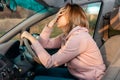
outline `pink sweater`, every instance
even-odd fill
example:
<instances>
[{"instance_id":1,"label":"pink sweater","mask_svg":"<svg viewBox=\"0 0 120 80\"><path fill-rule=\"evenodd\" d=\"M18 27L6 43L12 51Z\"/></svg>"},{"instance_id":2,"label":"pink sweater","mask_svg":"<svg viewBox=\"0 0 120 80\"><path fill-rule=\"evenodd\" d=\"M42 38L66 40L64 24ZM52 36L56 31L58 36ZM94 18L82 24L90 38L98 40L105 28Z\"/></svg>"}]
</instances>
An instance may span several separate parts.
<instances>
[{"instance_id":1,"label":"pink sweater","mask_svg":"<svg viewBox=\"0 0 120 80\"><path fill-rule=\"evenodd\" d=\"M49 68L59 66L63 64L66 64L70 73L74 76L79 79L81 78L87 80L100 80L103 75L104 75L105 67L101 54L95 42L89 34L87 29L83 27L77 26L69 33L67 37L65 37L62 35L58 36L55 38L50 38L50 35L52 31L52 29L47 27L44 28L40 35L40 39L34 43L33 42L33 47L39 58L42 64L47 68ZM60 50L56 53L51 56L44 48L60 48Z\"/></svg>"}]
</instances>

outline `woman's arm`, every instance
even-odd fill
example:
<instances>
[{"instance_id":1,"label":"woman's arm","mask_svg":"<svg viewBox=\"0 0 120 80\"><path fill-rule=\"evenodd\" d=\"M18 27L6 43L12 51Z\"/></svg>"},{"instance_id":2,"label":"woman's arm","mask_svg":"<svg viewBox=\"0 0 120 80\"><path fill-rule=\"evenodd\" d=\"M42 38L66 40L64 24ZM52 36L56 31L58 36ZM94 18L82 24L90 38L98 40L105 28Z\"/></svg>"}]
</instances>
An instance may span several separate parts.
<instances>
[{"instance_id":1,"label":"woman's arm","mask_svg":"<svg viewBox=\"0 0 120 80\"><path fill-rule=\"evenodd\" d=\"M64 11L64 8L61 8L59 12L57 13L56 17L47 24L43 30L40 35L40 38L38 39L41 44L44 48L60 48L61 44L61 37L59 36L55 38L50 39L50 36L53 28L59 17L62 15L61 12ZM24 37L28 39L32 42L32 40L35 40L33 38L29 33L25 31L25 32L22 33L21 38L25 38Z\"/></svg>"},{"instance_id":2,"label":"woman's arm","mask_svg":"<svg viewBox=\"0 0 120 80\"><path fill-rule=\"evenodd\" d=\"M54 26L60 16L64 14L62 13L64 10L64 8L59 9L61 10L56 14L56 17L45 26L40 35L39 39L38 39L41 44L44 48L60 48L61 44L61 35L54 38L50 38L50 36L52 32Z\"/></svg>"},{"instance_id":3,"label":"woman's arm","mask_svg":"<svg viewBox=\"0 0 120 80\"><path fill-rule=\"evenodd\" d=\"M50 28L46 26L45 27L42 31L38 40L39 40L39 41L44 48L60 48L62 40L61 36L62 37L61 35L60 35L54 38L50 38L50 35L52 31L52 28Z\"/></svg>"},{"instance_id":4,"label":"woman's arm","mask_svg":"<svg viewBox=\"0 0 120 80\"><path fill-rule=\"evenodd\" d=\"M80 39L80 36L76 35L74 35L70 37L66 43L64 47L63 47L56 53L51 56L46 51L41 45L40 43L39 45L37 41L34 45L33 43L33 47L39 58L42 64L47 68L54 67L64 64L69 61L71 60L85 51L87 47L87 39Z\"/></svg>"}]
</instances>

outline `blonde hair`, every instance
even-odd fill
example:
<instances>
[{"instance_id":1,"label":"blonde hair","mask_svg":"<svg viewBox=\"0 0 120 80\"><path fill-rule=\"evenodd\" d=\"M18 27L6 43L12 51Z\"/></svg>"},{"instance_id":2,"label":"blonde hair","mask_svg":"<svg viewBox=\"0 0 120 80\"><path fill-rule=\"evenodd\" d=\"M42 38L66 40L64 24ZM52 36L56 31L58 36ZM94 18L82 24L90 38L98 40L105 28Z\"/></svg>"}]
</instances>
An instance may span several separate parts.
<instances>
[{"instance_id":1,"label":"blonde hair","mask_svg":"<svg viewBox=\"0 0 120 80\"><path fill-rule=\"evenodd\" d=\"M64 8L65 8L65 13L67 14L64 14L68 17L67 18L68 23L65 28L66 30L65 29L66 33L69 33L74 27L79 26L84 27L88 29L89 29L89 24L87 18L87 17L84 11L80 6L76 4L72 4L68 3Z\"/></svg>"}]
</instances>

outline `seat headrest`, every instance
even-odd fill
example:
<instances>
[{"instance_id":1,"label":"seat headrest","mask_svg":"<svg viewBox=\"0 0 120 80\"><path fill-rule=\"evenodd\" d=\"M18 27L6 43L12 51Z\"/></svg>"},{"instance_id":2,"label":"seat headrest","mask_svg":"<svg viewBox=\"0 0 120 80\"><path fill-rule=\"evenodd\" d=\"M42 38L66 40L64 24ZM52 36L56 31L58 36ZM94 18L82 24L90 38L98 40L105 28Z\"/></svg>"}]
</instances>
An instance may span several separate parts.
<instances>
[{"instance_id":1,"label":"seat headrest","mask_svg":"<svg viewBox=\"0 0 120 80\"><path fill-rule=\"evenodd\" d=\"M114 9L112 12L111 10L110 22L110 26L115 30L120 30L120 13L119 8Z\"/></svg>"}]
</instances>

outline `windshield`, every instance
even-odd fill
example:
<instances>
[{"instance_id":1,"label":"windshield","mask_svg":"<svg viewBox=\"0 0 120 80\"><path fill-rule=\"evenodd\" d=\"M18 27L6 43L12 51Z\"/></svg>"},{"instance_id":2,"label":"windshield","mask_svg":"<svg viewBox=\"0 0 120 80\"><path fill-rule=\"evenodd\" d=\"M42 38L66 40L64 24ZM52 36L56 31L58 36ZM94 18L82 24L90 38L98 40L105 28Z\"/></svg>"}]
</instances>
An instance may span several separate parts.
<instances>
[{"instance_id":1,"label":"windshield","mask_svg":"<svg viewBox=\"0 0 120 80\"><path fill-rule=\"evenodd\" d=\"M7 2L5 2L6 4L10 3L9 6L4 4L3 3L4 9L3 11L0 11L0 37L8 31L14 27L14 26L23 21L32 15L36 13L42 14L48 11L49 11L49 7L45 4L43 5L42 1L41 4L35 0L27 0L24 2L21 0L4 0ZM9 1L11 2L8 2Z\"/></svg>"}]
</instances>

